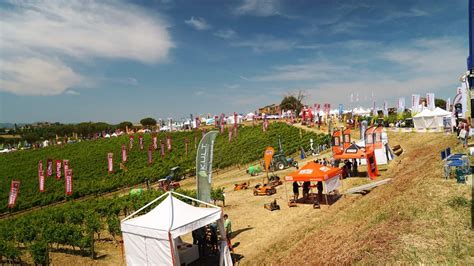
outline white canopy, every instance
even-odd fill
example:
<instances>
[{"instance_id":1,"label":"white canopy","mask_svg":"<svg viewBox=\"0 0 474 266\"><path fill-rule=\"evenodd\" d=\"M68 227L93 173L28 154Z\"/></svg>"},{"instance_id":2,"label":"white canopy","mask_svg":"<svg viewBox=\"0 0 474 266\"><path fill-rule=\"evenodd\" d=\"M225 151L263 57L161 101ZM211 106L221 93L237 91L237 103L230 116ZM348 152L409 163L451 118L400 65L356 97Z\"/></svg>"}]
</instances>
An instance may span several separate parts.
<instances>
[{"instance_id":1,"label":"white canopy","mask_svg":"<svg viewBox=\"0 0 474 266\"><path fill-rule=\"evenodd\" d=\"M413 117L414 127L417 129L440 129L444 127L443 121L445 117L450 117L451 113L444 110L438 107L432 111L427 108Z\"/></svg>"},{"instance_id":2,"label":"white canopy","mask_svg":"<svg viewBox=\"0 0 474 266\"><path fill-rule=\"evenodd\" d=\"M146 205L136 212L121 221L121 228L123 235L127 265L180 265L180 261L174 243L176 238L183 235L191 232L213 222L218 221L221 232L223 232L222 211L219 207L202 202L210 207L206 208L196 207L183 202L172 195L172 193L197 201L196 200L174 192L168 192ZM167 196L159 205L149 212L144 215L129 219L134 215L158 200L165 196ZM225 265L232 265L229 250L225 248L221 253L221 263ZM227 254L227 258L223 257Z\"/></svg>"}]
</instances>

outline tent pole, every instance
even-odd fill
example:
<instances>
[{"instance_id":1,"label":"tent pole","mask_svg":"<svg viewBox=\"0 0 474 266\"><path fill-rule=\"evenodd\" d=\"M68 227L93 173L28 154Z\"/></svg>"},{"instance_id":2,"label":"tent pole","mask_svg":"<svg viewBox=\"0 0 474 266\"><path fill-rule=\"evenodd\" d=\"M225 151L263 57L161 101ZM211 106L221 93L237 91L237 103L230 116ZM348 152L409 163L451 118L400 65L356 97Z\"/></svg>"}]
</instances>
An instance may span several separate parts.
<instances>
[{"instance_id":1,"label":"tent pole","mask_svg":"<svg viewBox=\"0 0 474 266\"><path fill-rule=\"evenodd\" d=\"M329 204L327 194L328 194L327 189L327 185L326 181L327 183L327 179L324 183L325 191L325 197L326 203L328 206L329 208Z\"/></svg>"},{"instance_id":2,"label":"tent pole","mask_svg":"<svg viewBox=\"0 0 474 266\"><path fill-rule=\"evenodd\" d=\"M144 209L146 208L160 199L169 194L170 193L165 193L163 194L157 198L147 204L138 210L134 212L122 220L120 221L123 222L129 219L135 215L136 214L140 212Z\"/></svg>"},{"instance_id":3,"label":"tent pole","mask_svg":"<svg viewBox=\"0 0 474 266\"><path fill-rule=\"evenodd\" d=\"M286 198L287 200L287 205L289 203L288 194L287 193L287 189L286 185L287 181L285 179L285 186L284 184Z\"/></svg>"}]
</instances>

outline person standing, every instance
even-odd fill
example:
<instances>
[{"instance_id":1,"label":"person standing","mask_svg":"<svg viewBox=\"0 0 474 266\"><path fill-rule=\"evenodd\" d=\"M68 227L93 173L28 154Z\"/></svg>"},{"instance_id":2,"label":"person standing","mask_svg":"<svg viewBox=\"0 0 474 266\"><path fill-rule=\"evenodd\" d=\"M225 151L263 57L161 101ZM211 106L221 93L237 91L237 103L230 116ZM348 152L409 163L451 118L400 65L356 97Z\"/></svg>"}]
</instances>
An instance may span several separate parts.
<instances>
[{"instance_id":1,"label":"person standing","mask_svg":"<svg viewBox=\"0 0 474 266\"><path fill-rule=\"evenodd\" d=\"M293 190L294 198L294 202L296 202L299 196L299 187L300 187L298 183L299 182L294 181L293 184Z\"/></svg>"},{"instance_id":2,"label":"person standing","mask_svg":"<svg viewBox=\"0 0 474 266\"><path fill-rule=\"evenodd\" d=\"M305 201L307 199L309 195L310 185L310 181L305 181L303 184L303 197Z\"/></svg>"},{"instance_id":3,"label":"person standing","mask_svg":"<svg viewBox=\"0 0 474 266\"><path fill-rule=\"evenodd\" d=\"M232 225L231 221L226 213L224 216L224 225L227 241L227 245L228 243L229 250L233 252L233 248L231 242L232 229Z\"/></svg>"}]
</instances>

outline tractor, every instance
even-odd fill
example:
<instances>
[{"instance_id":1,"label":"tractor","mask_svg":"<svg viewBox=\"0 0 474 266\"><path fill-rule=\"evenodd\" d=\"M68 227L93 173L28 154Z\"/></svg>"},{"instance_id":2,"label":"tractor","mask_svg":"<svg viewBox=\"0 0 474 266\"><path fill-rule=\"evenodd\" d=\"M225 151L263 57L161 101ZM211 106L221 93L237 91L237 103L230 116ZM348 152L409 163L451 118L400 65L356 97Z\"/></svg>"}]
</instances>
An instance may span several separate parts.
<instances>
[{"instance_id":1,"label":"tractor","mask_svg":"<svg viewBox=\"0 0 474 266\"><path fill-rule=\"evenodd\" d=\"M295 166L293 167L298 168L298 163L292 158L287 158L284 153L283 150L280 137L279 135L278 141L279 147L279 151L273 155L272 159L270 163L269 170L273 172L273 171L282 170L290 167L291 166Z\"/></svg>"},{"instance_id":2,"label":"tractor","mask_svg":"<svg viewBox=\"0 0 474 266\"><path fill-rule=\"evenodd\" d=\"M288 158L281 152L274 154L270 164L270 171L274 171L283 170L292 166L296 168L298 168L298 163L292 158Z\"/></svg>"}]
</instances>

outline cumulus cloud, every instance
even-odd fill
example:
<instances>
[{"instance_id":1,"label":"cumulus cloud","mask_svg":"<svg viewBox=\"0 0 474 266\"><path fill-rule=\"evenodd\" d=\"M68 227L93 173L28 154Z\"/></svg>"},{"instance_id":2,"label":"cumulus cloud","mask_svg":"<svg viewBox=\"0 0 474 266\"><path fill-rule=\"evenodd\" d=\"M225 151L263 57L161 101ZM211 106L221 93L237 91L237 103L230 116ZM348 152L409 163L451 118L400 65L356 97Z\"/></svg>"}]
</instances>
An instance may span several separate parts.
<instances>
[{"instance_id":1,"label":"cumulus cloud","mask_svg":"<svg viewBox=\"0 0 474 266\"><path fill-rule=\"evenodd\" d=\"M65 91L65 89L81 82L83 78L59 60L52 59L32 58L16 58L3 62L1 70L0 83L1 89L7 91L20 95L52 95L59 94Z\"/></svg>"},{"instance_id":2,"label":"cumulus cloud","mask_svg":"<svg viewBox=\"0 0 474 266\"><path fill-rule=\"evenodd\" d=\"M151 14L136 6L119 2L69 1L64 2L52 0L43 2L27 1L9 2L8 9L4 6L0 11L0 22L2 26L2 32L0 40L1 59L8 68L2 67L2 79L6 79L0 86L0 90L6 91L17 94L32 95L50 95L62 93L70 87L81 86L84 79L72 68L75 64L99 58L132 60L148 64L158 63L166 61L169 51L174 45L168 32L168 25L156 14ZM43 69L35 67L19 68L25 66L26 62L47 66ZM62 76L53 79L57 74L54 70L59 70ZM42 76L52 76L46 79Z\"/></svg>"},{"instance_id":3,"label":"cumulus cloud","mask_svg":"<svg viewBox=\"0 0 474 266\"><path fill-rule=\"evenodd\" d=\"M210 25L206 22L204 18L195 17L191 17L189 20L185 20L185 23L190 26L197 30L206 30L210 29Z\"/></svg>"},{"instance_id":4,"label":"cumulus cloud","mask_svg":"<svg viewBox=\"0 0 474 266\"><path fill-rule=\"evenodd\" d=\"M219 30L214 33L214 35L220 38L225 39L235 39L237 37L237 33L234 30L230 29L226 29L224 30Z\"/></svg>"},{"instance_id":5,"label":"cumulus cloud","mask_svg":"<svg viewBox=\"0 0 474 266\"><path fill-rule=\"evenodd\" d=\"M241 4L234 9L234 13L238 15L250 15L266 17L271 16L277 15L281 15L281 5L279 0L243 0Z\"/></svg>"}]
</instances>

